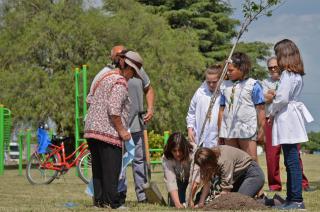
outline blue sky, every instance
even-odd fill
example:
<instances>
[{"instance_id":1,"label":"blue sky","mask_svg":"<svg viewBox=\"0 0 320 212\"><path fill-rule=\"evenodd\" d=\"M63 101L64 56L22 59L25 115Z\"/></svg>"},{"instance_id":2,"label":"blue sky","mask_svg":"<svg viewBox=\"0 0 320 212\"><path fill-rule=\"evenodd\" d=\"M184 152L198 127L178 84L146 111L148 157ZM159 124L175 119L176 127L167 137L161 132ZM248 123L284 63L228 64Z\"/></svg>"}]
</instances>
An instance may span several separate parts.
<instances>
[{"instance_id":1,"label":"blue sky","mask_svg":"<svg viewBox=\"0 0 320 212\"><path fill-rule=\"evenodd\" d=\"M311 123L307 124L308 131L320 131L320 50L320 0L286 0L284 4L274 11L272 17L262 17L251 24L248 31L242 36L241 41L249 42L258 41L273 43L273 44L282 39L287 38L295 42L299 48L303 58L306 74L304 78L304 89L301 95L301 99L305 104L314 117L315 121ZM241 5L243 1L237 0L230 0L231 5L235 9L233 17L242 20Z\"/></svg>"}]
</instances>

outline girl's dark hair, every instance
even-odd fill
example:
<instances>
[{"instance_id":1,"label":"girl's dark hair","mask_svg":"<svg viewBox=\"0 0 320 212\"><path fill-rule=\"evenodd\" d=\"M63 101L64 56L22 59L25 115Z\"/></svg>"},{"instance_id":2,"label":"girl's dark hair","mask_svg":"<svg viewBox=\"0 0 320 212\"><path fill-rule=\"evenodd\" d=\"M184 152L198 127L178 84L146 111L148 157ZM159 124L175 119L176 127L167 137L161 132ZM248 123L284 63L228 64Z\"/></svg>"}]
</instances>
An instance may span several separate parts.
<instances>
[{"instance_id":1,"label":"girl's dark hair","mask_svg":"<svg viewBox=\"0 0 320 212\"><path fill-rule=\"evenodd\" d=\"M283 39L275 44L274 49L275 53L277 57L277 62L281 72L285 70L296 73L302 75L304 75L304 68L303 61L298 48L294 42L288 39Z\"/></svg>"},{"instance_id":2,"label":"girl's dark hair","mask_svg":"<svg viewBox=\"0 0 320 212\"><path fill-rule=\"evenodd\" d=\"M219 147L211 149L209 148L199 148L195 154L194 163L198 165L200 168L200 172L201 178L204 182L205 183L210 182L214 174L219 174L218 160L220 156L221 153Z\"/></svg>"},{"instance_id":3,"label":"girl's dark hair","mask_svg":"<svg viewBox=\"0 0 320 212\"><path fill-rule=\"evenodd\" d=\"M244 76L247 76L251 69L251 63L250 59L247 55L247 54L240 52L236 52L234 53L233 54L231 58L232 62L232 63L234 66L244 73Z\"/></svg>"},{"instance_id":4,"label":"girl's dark hair","mask_svg":"<svg viewBox=\"0 0 320 212\"><path fill-rule=\"evenodd\" d=\"M189 159L189 156L192 151L193 151L193 147L186 139L181 132L175 132L169 136L167 143L164 148L164 154L167 159L174 159L173 154L172 156L172 151L174 148L178 148L182 153L183 154L182 161L185 161Z\"/></svg>"}]
</instances>

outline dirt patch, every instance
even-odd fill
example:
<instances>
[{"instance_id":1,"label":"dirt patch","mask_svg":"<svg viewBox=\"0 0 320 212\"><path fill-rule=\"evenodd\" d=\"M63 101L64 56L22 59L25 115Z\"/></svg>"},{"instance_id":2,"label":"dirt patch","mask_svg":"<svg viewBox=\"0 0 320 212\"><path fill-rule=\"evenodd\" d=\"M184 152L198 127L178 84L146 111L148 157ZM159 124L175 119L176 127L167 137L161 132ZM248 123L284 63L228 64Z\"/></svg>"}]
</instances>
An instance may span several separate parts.
<instances>
[{"instance_id":1,"label":"dirt patch","mask_svg":"<svg viewBox=\"0 0 320 212\"><path fill-rule=\"evenodd\" d=\"M267 207L253 199L253 198L246 196L236 192L233 192L220 196L212 201L204 207L204 210L208 210L206 211L213 210L246 210L246 211L251 209L258 210L264 210L268 209Z\"/></svg>"}]
</instances>

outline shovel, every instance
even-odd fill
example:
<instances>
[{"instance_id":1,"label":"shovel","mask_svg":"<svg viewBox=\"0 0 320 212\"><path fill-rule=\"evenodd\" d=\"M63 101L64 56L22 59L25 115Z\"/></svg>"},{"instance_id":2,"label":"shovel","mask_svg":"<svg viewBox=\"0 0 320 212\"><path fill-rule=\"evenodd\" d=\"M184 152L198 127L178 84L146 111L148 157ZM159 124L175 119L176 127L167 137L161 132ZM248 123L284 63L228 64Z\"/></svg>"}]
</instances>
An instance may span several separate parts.
<instances>
[{"instance_id":1,"label":"shovel","mask_svg":"<svg viewBox=\"0 0 320 212\"><path fill-rule=\"evenodd\" d=\"M145 145L146 161L146 169L147 183L142 185L143 188L146 195L147 202L153 204L157 204L165 206L167 205L162 195L155 182L151 182L151 171L150 166L151 166L150 162L149 145L148 141L147 130L144 130L144 141Z\"/></svg>"}]
</instances>

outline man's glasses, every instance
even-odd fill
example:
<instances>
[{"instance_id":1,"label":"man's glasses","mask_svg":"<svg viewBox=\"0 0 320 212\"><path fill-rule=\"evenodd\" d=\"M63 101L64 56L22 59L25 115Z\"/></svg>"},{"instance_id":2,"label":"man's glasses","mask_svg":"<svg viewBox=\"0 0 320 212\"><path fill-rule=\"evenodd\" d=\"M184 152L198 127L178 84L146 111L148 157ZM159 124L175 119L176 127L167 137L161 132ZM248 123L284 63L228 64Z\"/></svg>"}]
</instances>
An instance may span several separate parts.
<instances>
[{"instance_id":1,"label":"man's glasses","mask_svg":"<svg viewBox=\"0 0 320 212\"><path fill-rule=\"evenodd\" d=\"M268 69L270 72L278 72L279 68L278 66L269 66Z\"/></svg>"}]
</instances>

